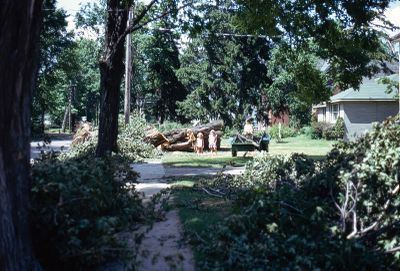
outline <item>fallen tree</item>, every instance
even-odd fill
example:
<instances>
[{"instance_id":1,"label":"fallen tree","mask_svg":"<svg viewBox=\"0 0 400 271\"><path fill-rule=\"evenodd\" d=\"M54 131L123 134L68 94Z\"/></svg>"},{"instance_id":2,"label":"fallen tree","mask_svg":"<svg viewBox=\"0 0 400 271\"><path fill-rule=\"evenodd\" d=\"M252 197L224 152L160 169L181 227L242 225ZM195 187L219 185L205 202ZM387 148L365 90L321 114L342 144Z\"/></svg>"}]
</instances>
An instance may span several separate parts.
<instances>
[{"instance_id":1,"label":"fallen tree","mask_svg":"<svg viewBox=\"0 0 400 271\"><path fill-rule=\"evenodd\" d=\"M92 138L92 130L93 130L89 123L83 123L78 129L73 138L73 140L71 144L73 146L84 143Z\"/></svg>"},{"instance_id":2,"label":"fallen tree","mask_svg":"<svg viewBox=\"0 0 400 271\"><path fill-rule=\"evenodd\" d=\"M187 136L187 132L190 128L197 138L197 134L201 132L204 137L204 141L205 149L208 149L208 137L211 130L215 130L218 136L217 146L218 150L220 146L220 139L222 135L223 121L216 121L207 124L193 127L189 128L177 129L162 133L154 129L150 130L145 137L145 141L155 146L167 151L193 151L192 143Z\"/></svg>"}]
</instances>

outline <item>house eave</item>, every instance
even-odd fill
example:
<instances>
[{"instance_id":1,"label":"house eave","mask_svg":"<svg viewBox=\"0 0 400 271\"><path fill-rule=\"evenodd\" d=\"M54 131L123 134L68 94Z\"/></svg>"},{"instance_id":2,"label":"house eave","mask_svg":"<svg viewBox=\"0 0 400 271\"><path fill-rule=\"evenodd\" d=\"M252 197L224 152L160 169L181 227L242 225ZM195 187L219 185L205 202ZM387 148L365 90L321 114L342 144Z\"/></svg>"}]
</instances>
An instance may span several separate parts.
<instances>
[{"instance_id":1,"label":"house eave","mask_svg":"<svg viewBox=\"0 0 400 271\"><path fill-rule=\"evenodd\" d=\"M367 99L367 98L365 99L339 99L331 101L329 102L331 103L348 102L396 102L399 100L395 99L391 99L393 98L387 99L377 99L371 98Z\"/></svg>"},{"instance_id":2,"label":"house eave","mask_svg":"<svg viewBox=\"0 0 400 271\"><path fill-rule=\"evenodd\" d=\"M315 109L322 108L326 107L326 106L325 102L324 104L313 105L312 109L313 108Z\"/></svg>"}]
</instances>

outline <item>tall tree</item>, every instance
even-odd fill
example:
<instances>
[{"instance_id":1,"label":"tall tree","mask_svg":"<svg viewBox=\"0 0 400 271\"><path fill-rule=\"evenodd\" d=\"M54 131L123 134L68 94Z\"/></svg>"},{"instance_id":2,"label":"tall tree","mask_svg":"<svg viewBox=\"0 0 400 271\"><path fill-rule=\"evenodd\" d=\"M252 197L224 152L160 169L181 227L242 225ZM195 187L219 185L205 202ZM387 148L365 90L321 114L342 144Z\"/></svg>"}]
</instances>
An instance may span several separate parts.
<instances>
[{"instance_id":1,"label":"tall tree","mask_svg":"<svg viewBox=\"0 0 400 271\"><path fill-rule=\"evenodd\" d=\"M93 121L97 118L96 114L98 109L100 97L99 92L100 74L97 63L99 58L101 49L98 43L91 39L83 38L77 41L77 45L75 53L78 60L79 58L78 69L79 69L75 75L77 80L76 107L79 115L87 116L88 121Z\"/></svg>"},{"instance_id":2,"label":"tall tree","mask_svg":"<svg viewBox=\"0 0 400 271\"><path fill-rule=\"evenodd\" d=\"M41 27L40 42L40 55L38 75L36 86L33 96L32 118L33 133L44 133L44 120L45 114L52 114L64 107L66 87L62 89L56 88L60 80L59 75L59 71L69 67L68 63L63 62L61 58L65 55L65 51L73 46L72 33L67 32L66 11L56 8L56 0L43 0L43 22Z\"/></svg>"},{"instance_id":3,"label":"tall tree","mask_svg":"<svg viewBox=\"0 0 400 271\"><path fill-rule=\"evenodd\" d=\"M100 62L100 85L101 97L100 108L99 131L98 142L96 152L96 156L103 156L112 151L117 152L118 119L119 107L119 99L121 82L124 70L123 60L124 56L124 41L127 34L126 30L127 26L128 10L132 1L108 0L106 9L108 13L107 17L105 39L105 47Z\"/></svg>"},{"instance_id":4,"label":"tall tree","mask_svg":"<svg viewBox=\"0 0 400 271\"><path fill-rule=\"evenodd\" d=\"M124 70L123 60L124 54L124 41L127 34L138 30L142 28L150 22L154 21L166 16L169 12L177 10L175 1L167 1L169 5L157 12L155 12L149 16L149 11L160 1L156 0L150 1L146 6L140 5L136 1L108 0L106 9L107 14L104 49L100 62L100 89L101 93L100 108L99 133L96 155L100 157L114 151L117 152L118 118L120 98L119 100L121 82ZM127 26L128 11L131 5L135 6L136 13L131 25ZM178 8L184 7L184 5Z\"/></svg>"},{"instance_id":5,"label":"tall tree","mask_svg":"<svg viewBox=\"0 0 400 271\"><path fill-rule=\"evenodd\" d=\"M183 85L177 77L176 72L180 67L179 52L177 41L180 35L168 29L174 29L173 19L168 17L163 19L155 25L156 30L150 30L144 40L148 42L142 43L143 47L139 47L141 60L145 66L147 84L146 84L148 96L152 97L151 114L155 116L158 121L162 123L166 120L181 121L185 119L177 114L177 102L185 99L187 92ZM136 76L143 76L138 72Z\"/></svg>"},{"instance_id":6,"label":"tall tree","mask_svg":"<svg viewBox=\"0 0 400 271\"><path fill-rule=\"evenodd\" d=\"M88 121L92 121L96 119L96 111L98 110L99 98L98 89L99 91L99 77L98 62L100 49L97 42L93 40L85 38L76 39L69 47L64 49L57 59L57 65L51 75L53 82L51 89L47 92L48 98L46 100L48 109L47 113L50 115L52 122L61 125L68 105L69 91L71 84L75 85L72 97L72 110L73 116L86 116Z\"/></svg>"},{"instance_id":7,"label":"tall tree","mask_svg":"<svg viewBox=\"0 0 400 271\"><path fill-rule=\"evenodd\" d=\"M233 10L230 1L220 1L213 5L204 5L202 17L207 18L203 21L203 25L199 35L192 39L185 49L181 58L182 65L177 75L190 92L186 100L180 103L180 112L190 118L198 118L204 121L219 118L224 120L227 125L235 124L240 125L248 115L252 115L259 106L262 87L270 81L267 74L266 62L269 58L270 42L264 38L250 37L237 32L232 22Z\"/></svg>"},{"instance_id":8,"label":"tall tree","mask_svg":"<svg viewBox=\"0 0 400 271\"><path fill-rule=\"evenodd\" d=\"M42 4L40 0L3 0L0 5L0 86L1 91L0 108L0 221L0 269L5 271L18 270L34 270L35 268L29 229L29 197L31 180L29 160L30 156L30 127L32 91L34 87L37 68L39 49L39 38L41 18L41 10Z\"/></svg>"},{"instance_id":9,"label":"tall tree","mask_svg":"<svg viewBox=\"0 0 400 271\"><path fill-rule=\"evenodd\" d=\"M321 68L321 60L312 52L312 48L293 50L285 44L280 44L276 49L272 50L272 55L267 64L268 68L268 75L271 79L272 83L266 86L262 93L268 97L267 108L271 110L274 115L278 115L282 112L289 111L291 124L298 127L309 124L310 120L311 106L320 102L328 99L331 94L331 88L328 83L328 76Z\"/></svg>"}]
</instances>

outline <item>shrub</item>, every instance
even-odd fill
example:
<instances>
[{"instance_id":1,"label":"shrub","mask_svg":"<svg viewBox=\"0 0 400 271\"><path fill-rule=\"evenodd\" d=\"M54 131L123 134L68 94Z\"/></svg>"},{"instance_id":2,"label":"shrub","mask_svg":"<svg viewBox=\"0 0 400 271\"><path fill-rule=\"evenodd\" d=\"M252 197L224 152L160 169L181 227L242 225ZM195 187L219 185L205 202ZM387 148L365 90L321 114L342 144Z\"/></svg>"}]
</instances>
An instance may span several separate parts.
<instances>
[{"instance_id":1,"label":"shrub","mask_svg":"<svg viewBox=\"0 0 400 271\"><path fill-rule=\"evenodd\" d=\"M221 176L217 182L221 187L221 179L229 182L230 191L229 198L233 200L234 213L226 218L220 225L211 228L204 232L205 237L196 240L201 252L204 256L199 269L204 270L300 270L317 269L322 270L365 269L383 269L389 257L385 256L376 257L381 254L370 249L363 240L348 240L337 227L337 213L329 194L316 192L315 187L324 186L324 180L317 178L319 172L316 163L302 155L294 155L290 157L279 157L263 156L248 165L244 176L232 180Z\"/></svg>"},{"instance_id":2,"label":"shrub","mask_svg":"<svg viewBox=\"0 0 400 271\"><path fill-rule=\"evenodd\" d=\"M94 158L95 156L95 152L98 138L97 137L97 131L95 131L92 137L88 140L82 143L71 146L71 149L64 153L61 153L59 157L60 160L66 160L70 159L79 160L83 159Z\"/></svg>"},{"instance_id":3,"label":"shrub","mask_svg":"<svg viewBox=\"0 0 400 271\"><path fill-rule=\"evenodd\" d=\"M314 139L320 139L324 138L325 135L327 130L331 129L333 126L332 124L324 122L313 122L312 125L312 134L311 138Z\"/></svg>"},{"instance_id":4,"label":"shrub","mask_svg":"<svg viewBox=\"0 0 400 271\"><path fill-rule=\"evenodd\" d=\"M127 181L134 181L136 177L132 172L127 164L109 158L105 159L96 158L92 159L60 161L44 161L33 165L33 179L32 196L33 240L36 253L41 263L46 270L86 270L91 267L110 258L123 255L124 247L116 238L116 234L123 229L132 226L143 219L143 208L138 195L133 188L125 186Z\"/></svg>"},{"instance_id":5,"label":"shrub","mask_svg":"<svg viewBox=\"0 0 400 271\"><path fill-rule=\"evenodd\" d=\"M246 181L248 187L256 188L261 187L267 187L274 189L283 183L290 183L294 184L297 183L304 178L310 176L314 173L315 167L314 161L301 154L294 154L290 156L272 156L266 155L255 158L254 161L246 165L246 170L242 178Z\"/></svg>"},{"instance_id":6,"label":"shrub","mask_svg":"<svg viewBox=\"0 0 400 271\"><path fill-rule=\"evenodd\" d=\"M146 126L146 122L143 118L136 114L133 114L130 119L130 123L128 125L124 125L122 121L120 121L119 133L117 141L119 151L118 155L132 162L137 161L141 161L146 158L150 158L157 155L156 149L151 145L143 141L145 134ZM74 145L69 152L61 154L61 159L84 159L96 156L95 155L95 151L98 139L97 135L97 131L94 131L92 137L88 140L82 143Z\"/></svg>"},{"instance_id":7,"label":"shrub","mask_svg":"<svg viewBox=\"0 0 400 271\"><path fill-rule=\"evenodd\" d=\"M340 117L336 120L336 121L335 125L333 129L333 139L343 139L345 134L345 126L344 119Z\"/></svg>"},{"instance_id":8,"label":"shrub","mask_svg":"<svg viewBox=\"0 0 400 271\"><path fill-rule=\"evenodd\" d=\"M312 138L313 131L314 132L312 127L310 126L304 126L306 127L302 127L299 131L299 134L304 135L309 138Z\"/></svg>"},{"instance_id":9,"label":"shrub","mask_svg":"<svg viewBox=\"0 0 400 271\"><path fill-rule=\"evenodd\" d=\"M277 124L273 124L268 130L268 132L271 137L272 138L278 140L276 141L280 141L285 138L292 137L296 135L296 130L290 127L285 125L281 125L281 137L279 137L279 125Z\"/></svg>"},{"instance_id":10,"label":"shrub","mask_svg":"<svg viewBox=\"0 0 400 271\"><path fill-rule=\"evenodd\" d=\"M329 140L334 140L343 139L345 131L345 126L343 118L339 117L334 125L330 123L322 122L313 122L312 127L311 138L315 139L319 139L323 138Z\"/></svg>"},{"instance_id":11,"label":"shrub","mask_svg":"<svg viewBox=\"0 0 400 271\"><path fill-rule=\"evenodd\" d=\"M145 123L143 119L133 115L130 124L122 128L117 141L121 152L105 158L95 158L95 149L97 141L96 132L89 141L75 145L69 152L58 155L49 152L33 165L32 206L33 219L32 223L33 241L38 258L45 270L88 270L98 264L111 258L122 257L126 255L125 245L119 241L116 234L133 226L144 219L144 209L138 194L130 184L136 180L137 174L131 170L129 163L148 157L154 153L154 148L143 142Z\"/></svg>"},{"instance_id":12,"label":"shrub","mask_svg":"<svg viewBox=\"0 0 400 271\"><path fill-rule=\"evenodd\" d=\"M397 251L400 244L400 197L399 193L400 163L400 115L375 126L373 130L355 142L339 142L323 162L315 162L301 155L286 157L263 156L248 164L244 176L235 178L219 177L210 184L205 183L201 184L215 187L212 191L225 192L228 198L232 200L234 213L226 218L221 224L207 230L202 238L197 238L198 246L205 259L200 263L200 270L397 270L400 263L400 259Z\"/></svg>"},{"instance_id":13,"label":"shrub","mask_svg":"<svg viewBox=\"0 0 400 271\"><path fill-rule=\"evenodd\" d=\"M133 114L130 119L129 124L121 128L118 137L118 143L119 154L125 158L131 161L140 161L146 158L154 157L157 153L153 145L144 142L143 139L145 135L146 125L146 121L137 114Z\"/></svg>"}]
</instances>

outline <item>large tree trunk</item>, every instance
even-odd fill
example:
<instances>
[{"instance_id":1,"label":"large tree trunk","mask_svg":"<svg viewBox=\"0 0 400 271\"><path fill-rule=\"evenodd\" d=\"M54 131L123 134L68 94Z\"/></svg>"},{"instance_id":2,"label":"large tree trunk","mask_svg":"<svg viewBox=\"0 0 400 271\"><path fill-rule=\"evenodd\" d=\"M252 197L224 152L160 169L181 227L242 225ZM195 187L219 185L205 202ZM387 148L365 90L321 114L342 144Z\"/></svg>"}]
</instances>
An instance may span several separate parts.
<instances>
[{"instance_id":1,"label":"large tree trunk","mask_svg":"<svg viewBox=\"0 0 400 271\"><path fill-rule=\"evenodd\" d=\"M145 141L157 147L161 145L163 150L174 151L193 151L192 143L188 142L187 133L187 128L182 129L177 129L173 130L163 133L158 132L157 130L153 130L149 131L145 137ZM217 133L219 139L217 143L218 149L220 145L220 139L222 135L223 121L215 121L207 124L190 128L193 132L195 136L201 132L204 137L205 148L208 149L208 137L211 130L215 130Z\"/></svg>"},{"instance_id":2,"label":"large tree trunk","mask_svg":"<svg viewBox=\"0 0 400 271\"><path fill-rule=\"evenodd\" d=\"M120 88L124 69L124 65L123 61L124 55L124 34L127 24L128 12L128 8L122 5L119 0L108 0L107 8L108 14L106 26L106 33L105 48L103 56L100 62L100 80L101 99L98 142L96 152L96 156L101 157L113 152L117 152L118 121Z\"/></svg>"},{"instance_id":3,"label":"large tree trunk","mask_svg":"<svg viewBox=\"0 0 400 271\"><path fill-rule=\"evenodd\" d=\"M0 230L0 270L35 270L29 227L29 197L31 181L29 160L30 156L30 127L32 90L35 85L34 81L37 69L38 57L38 46L41 16L41 0L2 0L0 6L0 89L1 93L0 104Z\"/></svg>"}]
</instances>

